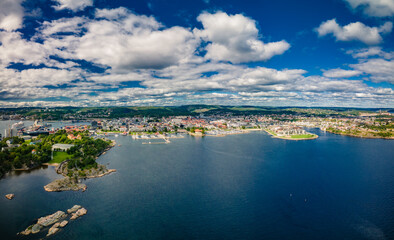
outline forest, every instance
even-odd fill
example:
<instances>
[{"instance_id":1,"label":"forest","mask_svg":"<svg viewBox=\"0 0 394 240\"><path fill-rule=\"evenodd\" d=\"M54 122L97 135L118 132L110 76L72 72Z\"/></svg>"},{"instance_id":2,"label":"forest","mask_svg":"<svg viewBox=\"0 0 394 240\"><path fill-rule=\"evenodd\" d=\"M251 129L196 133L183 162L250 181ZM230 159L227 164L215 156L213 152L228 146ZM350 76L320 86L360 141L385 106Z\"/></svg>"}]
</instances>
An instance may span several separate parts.
<instances>
[{"instance_id":1,"label":"forest","mask_svg":"<svg viewBox=\"0 0 394 240\"><path fill-rule=\"evenodd\" d=\"M95 159L100 154L110 145L110 141L106 141L101 139L94 139L88 136L88 132L74 132L73 135L81 135L81 139L70 140L67 136L68 135L65 130L60 130L54 134L48 135L40 135L34 139L26 141L22 138L17 137L7 138L3 139L0 143L0 178L4 176L5 173L15 169L30 169L38 166L51 160L52 145L57 143L74 144L67 152L71 157L68 160L70 164L68 165L71 169L73 166L84 169L95 167L97 166ZM6 143L10 143L10 146Z\"/></svg>"}]
</instances>

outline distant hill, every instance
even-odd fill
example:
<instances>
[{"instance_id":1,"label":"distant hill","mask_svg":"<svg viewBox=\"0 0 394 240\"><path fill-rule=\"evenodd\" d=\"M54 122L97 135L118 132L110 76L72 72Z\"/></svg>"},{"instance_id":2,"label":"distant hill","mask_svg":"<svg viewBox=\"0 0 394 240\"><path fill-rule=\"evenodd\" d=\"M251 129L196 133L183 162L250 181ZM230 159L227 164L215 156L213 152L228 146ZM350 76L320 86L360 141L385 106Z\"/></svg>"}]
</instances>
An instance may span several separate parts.
<instances>
[{"instance_id":1,"label":"distant hill","mask_svg":"<svg viewBox=\"0 0 394 240\"><path fill-rule=\"evenodd\" d=\"M289 114L307 116L357 116L362 112L372 113L381 110L387 112L394 112L392 108L384 109L344 108L339 108L317 107L312 108L304 107L279 107L245 106L232 106L210 105L186 105L182 106L141 106L119 107L68 107L46 108L4 108L0 109L0 115L18 115L29 118L49 120L61 120L59 119L76 120L98 118L116 118L142 116L156 117L177 116L195 116L203 114L206 115L220 114L243 115L260 114L258 115L277 114Z\"/></svg>"}]
</instances>

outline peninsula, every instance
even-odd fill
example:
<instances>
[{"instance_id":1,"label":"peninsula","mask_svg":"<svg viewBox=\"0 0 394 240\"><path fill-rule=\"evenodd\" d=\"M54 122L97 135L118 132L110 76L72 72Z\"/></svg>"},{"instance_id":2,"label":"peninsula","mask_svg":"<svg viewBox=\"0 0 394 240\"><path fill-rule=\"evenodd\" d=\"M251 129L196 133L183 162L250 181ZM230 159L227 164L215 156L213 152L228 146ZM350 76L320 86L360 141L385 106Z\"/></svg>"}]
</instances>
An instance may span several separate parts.
<instances>
[{"instance_id":1,"label":"peninsula","mask_svg":"<svg viewBox=\"0 0 394 240\"><path fill-rule=\"evenodd\" d=\"M65 160L57 165L56 172L63 175L64 179L57 179L43 187L45 190L50 192L65 191L70 191L68 190L76 191L80 190L85 191L87 186L80 181L83 179L101 177L116 171L115 169L107 169L107 167L96 162L99 155L106 151L111 147L115 145L115 143L110 141L106 141L100 138L96 139L86 136L86 132L79 135L81 133L74 133L72 138L76 138L73 145L63 145L59 146L68 148L65 153L66 157L62 156ZM56 162L56 159L52 159L52 162ZM52 147L52 151L55 151L54 147ZM64 132L60 132L59 134L64 134Z\"/></svg>"},{"instance_id":2,"label":"peninsula","mask_svg":"<svg viewBox=\"0 0 394 240\"><path fill-rule=\"evenodd\" d=\"M81 183L81 179L101 177L117 170L109 169L105 166L97 163L96 160L100 155L111 148L116 143L104 139L91 137L89 132L86 127L62 129L48 135L42 135L26 140L24 138L16 136L6 138L1 141L2 150L0 153L0 177L5 173L14 170L28 170L43 165L55 165L57 173L62 174L65 178L55 180L43 188L48 191L86 190L86 185Z\"/></svg>"}]
</instances>

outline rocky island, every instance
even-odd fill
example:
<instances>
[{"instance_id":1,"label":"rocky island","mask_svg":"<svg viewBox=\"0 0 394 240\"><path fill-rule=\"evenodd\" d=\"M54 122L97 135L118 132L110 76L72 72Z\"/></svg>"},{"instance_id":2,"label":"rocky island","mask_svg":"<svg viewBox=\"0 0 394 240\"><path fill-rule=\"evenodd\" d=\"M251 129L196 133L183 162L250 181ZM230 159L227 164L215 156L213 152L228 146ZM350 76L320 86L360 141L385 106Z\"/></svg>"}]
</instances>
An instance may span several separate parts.
<instances>
[{"instance_id":1,"label":"rocky island","mask_svg":"<svg viewBox=\"0 0 394 240\"><path fill-rule=\"evenodd\" d=\"M48 234L47 232L46 238L58 232L60 228L64 228L69 222L71 220L74 220L86 214L87 214L87 210L79 205L74 205L72 208L68 209L66 213L62 211L58 211L52 214L39 218L36 223L31 225L21 232L17 234L24 235L36 234L45 230L48 229ZM69 220L65 220L70 216L67 214L71 214Z\"/></svg>"},{"instance_id":2,"label":"rocky island","mask_svg":"<svg viewBox=\"0 0 394 240\"><path fill-rule=\"evenodd\" d=\"M10 200L12 200L13 199L15 195L13 194L6 194L5 197L6 198Z\"/></svg>"}]
</instances>

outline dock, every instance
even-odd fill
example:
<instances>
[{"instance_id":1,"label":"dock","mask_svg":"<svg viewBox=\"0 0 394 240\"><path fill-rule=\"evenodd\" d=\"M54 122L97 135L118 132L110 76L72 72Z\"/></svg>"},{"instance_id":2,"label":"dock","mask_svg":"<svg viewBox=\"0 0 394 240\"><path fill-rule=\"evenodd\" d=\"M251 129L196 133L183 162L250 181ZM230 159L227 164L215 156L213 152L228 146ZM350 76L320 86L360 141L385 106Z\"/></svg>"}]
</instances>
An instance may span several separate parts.
<instances>
[{"instance_id":1,"label":"dock","mask_svg":"<svg viewBox=\"0 0 394 240\"><path fill-rule=\"evenodd\" d=\"M149 142L151 141L147 142L143 142L142 144L167 144L171 143L169 139L162 135L162 137L161 135L162 139L166 142Z\"/></svg>"}]
</instances>

